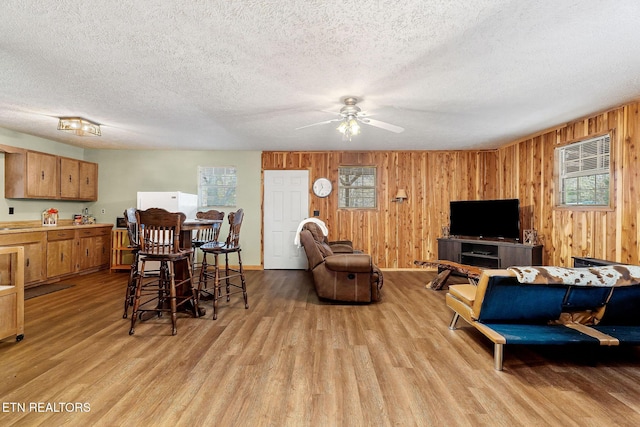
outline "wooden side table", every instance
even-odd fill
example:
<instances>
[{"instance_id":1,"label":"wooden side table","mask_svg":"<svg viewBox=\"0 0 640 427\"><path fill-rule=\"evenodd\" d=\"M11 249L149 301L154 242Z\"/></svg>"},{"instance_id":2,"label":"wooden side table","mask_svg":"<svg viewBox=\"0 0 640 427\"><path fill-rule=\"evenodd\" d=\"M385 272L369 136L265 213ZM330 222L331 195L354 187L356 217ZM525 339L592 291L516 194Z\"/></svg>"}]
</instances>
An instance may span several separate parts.
<instances>
[{"instance_id":1,"label":"wooden side table","mask_svg":"<svg viewBox=\"0 0 640 427\"><path fill-rule=\"evenodd\" d=\"M454 272L468 279L469 283L476 285L479 278L482 272L481 268L474 266L461 264L451 261L444 260L426 261L414 260L415 265L430 267L437 267L439 272L436 278L426 284L426 287L435 290L440 290L444 288L448 279L453 271Z\"/></svg>"}]
</instances>

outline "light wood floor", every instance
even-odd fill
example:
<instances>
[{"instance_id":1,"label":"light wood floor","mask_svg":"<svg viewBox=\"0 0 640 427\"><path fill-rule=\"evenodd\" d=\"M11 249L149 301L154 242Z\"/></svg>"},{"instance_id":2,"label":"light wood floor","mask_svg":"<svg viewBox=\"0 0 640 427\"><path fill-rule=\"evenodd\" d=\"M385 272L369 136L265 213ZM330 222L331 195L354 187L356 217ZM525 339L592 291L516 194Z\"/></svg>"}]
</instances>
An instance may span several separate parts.
<instances>
[{"instance_id":1,"label":"light wood floor","mask_svg":"<svg viewBox=\"0 0 640 427\"><path fill-rule=\"evenodd\" d=\"M171 336L167 317L138 323L135 336L128 336L129 320L121 319L125 273L96 273L71 280L75 287L26 301L26 334L22 343L9 339L0 343L2 413L0 425L35 425L278 426L479 426L583 426L640 425L640 362L638 349L607 349L594 358L566 348L506 347L504 372L494 371L491 344L462 321L457 331L447 329L451 314L444 304L444 291L425 290L424 284L431 273L421 270L414 272L385 272L384 299L380 304L356 306L319 302L305 271L248 271L249 310L245 310L239 295L229 304L221 302L218 321L212 321L210 301L205 318L178 317L178 336ZM68 412L71 407L62 403L78 403L86 412ZM63 412L29 412L31 404L43 403L39 410Z\"/></svg>"}]
</instances>

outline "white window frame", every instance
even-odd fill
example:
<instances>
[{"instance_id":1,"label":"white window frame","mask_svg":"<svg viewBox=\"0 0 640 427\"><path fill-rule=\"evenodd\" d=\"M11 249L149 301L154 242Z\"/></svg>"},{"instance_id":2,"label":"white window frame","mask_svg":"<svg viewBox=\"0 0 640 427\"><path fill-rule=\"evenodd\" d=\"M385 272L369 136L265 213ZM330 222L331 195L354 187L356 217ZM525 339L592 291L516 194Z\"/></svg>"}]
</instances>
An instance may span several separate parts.
<instances>
[{"instance_id":1,"label":"white window frame","mask_svg":"<svg viewBox=\"0 0 640 427\"><path fill-rule=\"evenodd\" d=\"M377 195L378 191L377 170L377 166L340 166L338 169L338 209L377 209ZM366 173L367 177L372 175L373 179L362 180L358 175L360 173L370 172L374 173Z\"/></svg>"},{"instance_id":2,"label":"white window frame","mask_svg":"<svg viewBox=\"0 0 640 427\"><path fill-rule=\"evenodd\" d=\"M609 133L574 142L555 148L556 170L556 183L558 191L556 197L556 207L563 208L589 208L598 209L611 207L613 191L611 152L611 136Z\"/></svg>"},{"instance_id":3,"label":"white window frame","mask_svg":"<svg viewBox=\"0 0 640 427\"><path fill-rule=\"evenodd\" d=\"M234 166L198 166L198 208L221 207L235 207L237 202L236 200L237 192L237 168Z\"/></svg>"}]
</instances>

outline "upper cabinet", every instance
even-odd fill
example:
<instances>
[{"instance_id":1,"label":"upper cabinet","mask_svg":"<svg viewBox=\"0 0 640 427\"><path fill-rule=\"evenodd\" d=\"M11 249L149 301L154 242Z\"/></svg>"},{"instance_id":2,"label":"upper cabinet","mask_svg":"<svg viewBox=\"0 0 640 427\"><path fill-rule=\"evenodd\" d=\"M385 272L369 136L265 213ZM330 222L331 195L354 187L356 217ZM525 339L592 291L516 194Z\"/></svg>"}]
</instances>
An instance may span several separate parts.
<instances>
[{"instance_id":1,"label":"upper cabinet","mask_svg":"<svg viewBox=\"0 0 640 427\"><path fill-rule=\"evenodd\" d=\"M97 200L97 164L75 159L60 157L60 195L61 199L81 200L93 201Z\"/></svg>"},{"instance_id":2,"label":"upper cabinet","mask_svg":"<svg viewBox=\"0 0 640 427\"><path fill-rule=\"evenodd\" d=\"M60 158L60 197L64 199L79 199L79 185L80 179L79 164L79 160L67 158Z\"/></svg>"},{"instance_id":3,"label":"upper cabinet","mask_svg":"<svg viewBox=\"0 0 640 427\"><path fill-rule=\"evenodd\" d=\"M58 160L57 156L48 154L30 151L19 153L5 153L5 198L27 198L54 199L58 198L59 179Z\"/></svg>"},{"instance_id":4,"label":"upper cabinet","mask_svg":"<svg viewBox=\"0 0 640 427\"><path fill-rule=\"evenodd\" d=\"M56 199L90 201L96 201L98 193L97 187L98 165L94 163L32 151L27 150L19 152L5 152L5 198L32 199Z\"/></svg>"},{"instance_id":5,"label":"upper cabinet","mask_svg":"<svg viewBox=\"0 0 640 427\"><path fill-rule=\"evenodd\" d=\"M95 163L80 161L79 166L80 179L79 184L79 198L83 200L97 201L98 197L98 165Z\"/></svg>"}]
</instances>

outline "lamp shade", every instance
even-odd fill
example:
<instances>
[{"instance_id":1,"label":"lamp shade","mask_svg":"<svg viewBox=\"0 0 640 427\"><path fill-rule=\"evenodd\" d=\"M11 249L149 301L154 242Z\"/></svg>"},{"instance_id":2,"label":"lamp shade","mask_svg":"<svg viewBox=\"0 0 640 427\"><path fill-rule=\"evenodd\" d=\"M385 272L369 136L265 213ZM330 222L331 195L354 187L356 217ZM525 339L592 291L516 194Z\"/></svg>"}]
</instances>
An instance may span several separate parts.
<instances>
[{"instance_id":1,"label":"lamp shade","mask_svg":"<svg viewBox=\"0 0 640 427\"><path fill-rule=\"evenodd\" d=\"M398 189L397 193L395 197L396 200L404 200L408 198L407 194L405 189Z\"/></svg>"}]
</instances>

